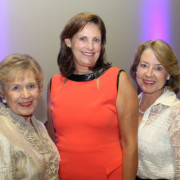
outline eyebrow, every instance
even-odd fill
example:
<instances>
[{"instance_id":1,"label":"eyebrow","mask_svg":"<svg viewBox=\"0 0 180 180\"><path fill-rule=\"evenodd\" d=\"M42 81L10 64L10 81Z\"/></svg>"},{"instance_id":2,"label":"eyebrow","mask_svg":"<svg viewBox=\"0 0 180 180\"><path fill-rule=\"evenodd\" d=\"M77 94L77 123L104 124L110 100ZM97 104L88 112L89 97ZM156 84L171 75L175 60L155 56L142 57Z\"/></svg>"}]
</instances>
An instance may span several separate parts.
<instances>
[{"instance_id":1,"label":"eyebrow","mask_svg":"<svg viewBox=\"0 0 180 180\"><path fill-rule=\"evenodd\" d=\"M144 63L148 64L150 63L146 62L146 60L143 60L138 63ZM163 66L163 65L159 63L160 64L154 64L157 65Z\"/></svg>"},{"instance_id":2,"label":"eyebrow","mask_svg":"<svg viewBox=\"0 0 180 180\"><path fill-rule=\"evenodd\" d=\"M5 82L9 85L22 85L23 83L22 84L19 80L19 82ZM38 82L34 81L30 81L32 82L29 82L25 85L32 84L33 82L33 84Z\"/></svg>"}]
</instances>

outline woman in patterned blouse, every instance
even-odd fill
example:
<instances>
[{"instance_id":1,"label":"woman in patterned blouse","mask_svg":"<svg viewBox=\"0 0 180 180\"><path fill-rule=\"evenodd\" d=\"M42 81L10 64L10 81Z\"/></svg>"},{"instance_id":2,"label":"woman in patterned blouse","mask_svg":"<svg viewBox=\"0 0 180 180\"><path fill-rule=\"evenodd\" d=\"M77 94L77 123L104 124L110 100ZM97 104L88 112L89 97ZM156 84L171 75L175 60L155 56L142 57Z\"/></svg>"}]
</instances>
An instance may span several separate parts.
<instances>
[{"instance_id":1,"label":"woman in patterned blouse","mask_svg":"<svg viewBox=\"0 0 180 180\"><path fill-rule=\"evenodd\" d=\"M43 90L44 82L43 74L40 66L33 58L28 55L12 54L4 59L0 64L0 97L2 102L0 104L0 180L17 180L21 179L28 180L58 180L58 170L60 158L56 147L49 137L45 127L41 122L35 119L33 113L39 101L39 93Z\"/></svg>"},{"instance_id":2,"label":"woman in patterned blouse","mask_svg":"<svg viewBox=\"0 0 180 180\"><path fill-rule=\"evenodd\" d=\"M176 180L180 179L180 100L176 96L179 90L180 76L177 58L171 47L165 42L161 40L151 40L139 45L135 57L134 62L131 68L131 76L137 84L140 91L139 98L139 119L138 142L138 166L137 179L169 179Z\"/></svg>"}]
</instances>

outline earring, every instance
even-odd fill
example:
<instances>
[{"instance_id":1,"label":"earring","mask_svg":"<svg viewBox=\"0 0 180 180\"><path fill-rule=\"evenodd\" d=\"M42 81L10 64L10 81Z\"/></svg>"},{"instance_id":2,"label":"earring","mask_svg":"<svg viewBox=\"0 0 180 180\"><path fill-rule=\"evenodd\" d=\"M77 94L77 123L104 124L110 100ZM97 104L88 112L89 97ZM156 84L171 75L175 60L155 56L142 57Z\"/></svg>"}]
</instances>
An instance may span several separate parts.
<instances>
[{"instance_id":1,"label":"earring","mask_svg":"<svg viewBox=\"0 0 180 180\"><path fill-rule=\"evenodd\" d=\"M5 105L7 105L7 101L4 99L2 99L2 103Z\"/></svg>"},{"instance_id":2,"label":"earring","mask_svg":"<svg viewBox=\"0 0 180 180\"><path fill-rule=\"evenodd\" d=\"M170 78L170 76L167 76L167 80L171 79Z\"/></svg>"}]
</instances>

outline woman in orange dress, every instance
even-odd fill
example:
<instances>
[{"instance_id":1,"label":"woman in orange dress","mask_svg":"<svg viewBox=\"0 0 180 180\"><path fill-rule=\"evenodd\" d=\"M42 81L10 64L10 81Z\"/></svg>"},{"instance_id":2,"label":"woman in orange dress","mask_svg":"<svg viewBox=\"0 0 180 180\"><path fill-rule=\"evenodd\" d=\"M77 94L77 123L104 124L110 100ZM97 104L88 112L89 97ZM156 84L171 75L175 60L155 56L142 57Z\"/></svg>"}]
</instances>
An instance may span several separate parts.
<instances>
[{"instance_id":1,"label":"woman in orange dress","mask_svg":"<svg viewBox=\"0 0 180 180\"><path fill-rule=\"evenodd\" d=\"M136 175L137 165L137 139L138 101L136 93L126 73L119 68L113 67L108 63L104 61L104 57L106 37L106 30L103 21L99 16L89 13L80 13L68 21L61 34L61 47L58 59L58 63L61 73L53 76L49 84L48 92L49 96L49 109L48 113L49 117L48 126L48 130L50 135L55 142L61 156L61 160L59 172L60 180L134 180Z\"/></svg>"}]
</instances>

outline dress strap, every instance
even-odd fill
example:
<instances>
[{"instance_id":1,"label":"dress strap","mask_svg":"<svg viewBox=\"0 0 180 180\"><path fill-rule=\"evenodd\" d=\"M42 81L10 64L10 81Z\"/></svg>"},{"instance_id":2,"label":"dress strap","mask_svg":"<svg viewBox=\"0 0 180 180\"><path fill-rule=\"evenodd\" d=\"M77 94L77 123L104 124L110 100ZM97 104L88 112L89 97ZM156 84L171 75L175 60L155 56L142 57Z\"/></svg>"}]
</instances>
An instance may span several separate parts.
<instances>
[{"instance_id":1,"label":"dress strap","mask_svg":"<svg viewBox=\"0 0 180 180\"><path fill-rule=\"evenodd\" d=\"M122 71L125 71L122 69L120 70L119 70L117 78L117 90L118 92L119 82L119 78Z\"/></svg>"},{"instance_id":2,"label":"dress strap","mask_svg":"<svg viewBox=\"0 0 180 180\"><path fill-rule=\"evenodd\" d=\"M50 91L51 93L51 89L52 79L51 77L49 84Z\"/></svg>"}]
</instances>

